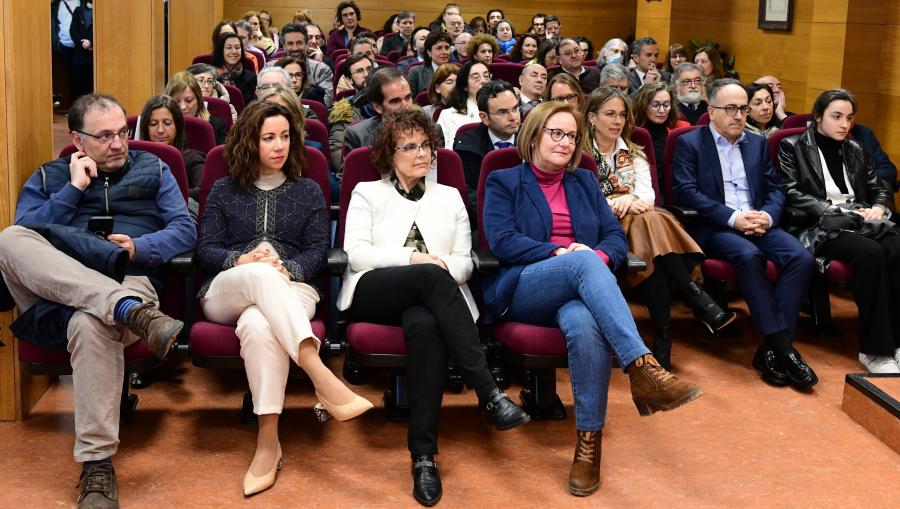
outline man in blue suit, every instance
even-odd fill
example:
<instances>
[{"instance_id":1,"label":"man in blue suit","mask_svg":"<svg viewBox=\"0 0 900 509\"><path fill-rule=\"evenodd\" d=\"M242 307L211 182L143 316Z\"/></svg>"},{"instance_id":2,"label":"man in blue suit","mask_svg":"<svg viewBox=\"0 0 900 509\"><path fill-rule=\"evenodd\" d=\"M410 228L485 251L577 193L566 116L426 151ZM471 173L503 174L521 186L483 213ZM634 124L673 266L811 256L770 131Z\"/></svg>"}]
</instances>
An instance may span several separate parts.
<instances>
[{"instance_id":1,"label":"man in blue suit","mask_svg":"<svg viewBox=\"0 0 900 509\"><path fill-rule=\"evenodd\" d=\"M778 226L783 210L784 194L768 156L766 139L743 131L749 110L748 97L739 81L731 79L721 79L714 82L709 92L710 125L679 137L673 161L674 197L678 204L697 209L700 219L685 225L709 257L724 259L734 265L740 288L748 304L754 324L766 340L754 355L753 364L761 373L764 380L774 385L792 385L800 390L809 390L819 379L792 345L800 306L809 286L815 267L813 258L796 239ZM765 277L766 260L770 260L779 268L779 278L773 286Z\"/></svg>"}]
</instances>

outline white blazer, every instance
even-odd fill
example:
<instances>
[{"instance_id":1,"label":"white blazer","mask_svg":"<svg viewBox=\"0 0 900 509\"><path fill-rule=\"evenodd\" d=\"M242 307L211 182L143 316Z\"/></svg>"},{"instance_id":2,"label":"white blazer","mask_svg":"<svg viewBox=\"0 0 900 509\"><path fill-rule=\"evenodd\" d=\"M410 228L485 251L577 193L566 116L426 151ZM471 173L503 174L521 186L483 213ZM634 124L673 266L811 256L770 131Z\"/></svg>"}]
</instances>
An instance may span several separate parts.
<instances>
[{"instance_id":1,"label":"white blazer","mask_svg":"<svg viewBox=\"0 0 900 509\"><path fill-rule=\"evenodd\" d=\"M474 320L479 316L475 301L466 283L473 273L473 263L471 259L471 230L467 212L459 192L454 188L426 180L426 191L419 201L411 201L400 195L388 179L376 181L358 183L353 191L346 217L344 248L348 255L349 263L337 301L337 308L342 311L351 307L355 288L362 275L373 269L408 265L413 248L404 246L410 229L415 222L427 246L429 254L437 256L447 265L450 274L457 282Z\"/></svg>"}]
</instances>

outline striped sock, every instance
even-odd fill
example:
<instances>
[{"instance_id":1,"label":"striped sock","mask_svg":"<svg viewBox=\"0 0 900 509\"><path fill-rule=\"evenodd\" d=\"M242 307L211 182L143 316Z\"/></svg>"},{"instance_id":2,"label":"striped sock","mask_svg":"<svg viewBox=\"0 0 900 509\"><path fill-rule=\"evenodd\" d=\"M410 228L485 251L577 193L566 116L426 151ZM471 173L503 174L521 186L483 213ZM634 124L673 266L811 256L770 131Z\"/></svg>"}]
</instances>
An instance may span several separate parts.
<instances>
[{"instance_id":1,"label":"striped sock","mask_svg":"<svg viewBox=\"0 0 900 509\"><path fill-rule=\"evenodd\" d=\"M141 301L133 297L125 297L118 301L114 309L114 318L117 322L124 323L126 317L131 308L140 305Z\"/></svg>"}]
</instances>

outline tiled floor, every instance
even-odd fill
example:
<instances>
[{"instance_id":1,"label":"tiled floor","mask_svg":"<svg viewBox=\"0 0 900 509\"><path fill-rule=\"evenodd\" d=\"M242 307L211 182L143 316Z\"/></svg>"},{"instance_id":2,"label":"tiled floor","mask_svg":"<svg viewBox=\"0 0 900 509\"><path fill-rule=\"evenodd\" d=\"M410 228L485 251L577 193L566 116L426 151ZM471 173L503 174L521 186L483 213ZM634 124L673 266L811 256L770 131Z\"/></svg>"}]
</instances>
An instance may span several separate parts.
<instances>
[{"instance_id":1,"label":"tiled floor","mask_svg":"<svg viewBox=\"0 0 900 509\"><path fill-rule=\"evenodd\" d=\"M818 338L804 327L798 345L821 379L811 395L763 384L749 364L759 337L751 331L745 307L740 306L743 335L738 338L710 338L679 304L676 310L676 374L701 384L706 394L697 401L672 413L640 418L630 400L626 376L614 373L603 443L602 486L592 497L576 498L566 492L566 481L574 445L574 420L530 423L512 431L498 432L489 427L477 411L473 392L446 395L442 417L440 465L445 493L439 507L691 507L896 507L900 488L900 457L844 414L840 409L844 374L859 371L853 337L855 309L851 300L833 297L835 313L848 335L842 338ZM245 500L239 486L254 451L255 428L238 422L238 410L245 385L243 374L202 370L185 361L170 377L138 392L141 399L133 424L122 428L120 452L115 458L123 507L418 507L412 498L404 424L385 421L379 398L389 379L379 375L355 390L380 404L356 421L319 423L313 418L311 386L304 380L292 380L280 429L286 462L273 489ZM5 458L0 507L72 507L79 466L73 462L71 378L65 377L47 393L24 423L0 423L0 446ZM572 399L566 371L558 371L558 391L571 416ZM632 305L642 327L647 325L644 307ZM341 358L331 358L331 368L340 373Z\"/></svg>"}]
</instances>

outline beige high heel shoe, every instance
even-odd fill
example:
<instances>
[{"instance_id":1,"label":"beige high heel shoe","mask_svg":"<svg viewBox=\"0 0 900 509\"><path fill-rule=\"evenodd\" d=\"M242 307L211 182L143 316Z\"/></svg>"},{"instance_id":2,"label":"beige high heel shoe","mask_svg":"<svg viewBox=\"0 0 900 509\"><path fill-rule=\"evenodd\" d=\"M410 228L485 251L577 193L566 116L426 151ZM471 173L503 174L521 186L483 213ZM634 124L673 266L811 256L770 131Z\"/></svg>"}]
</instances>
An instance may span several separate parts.
<instances>
[{"instance_id":1,"label":"beige high heel shoe","mask_svg":"<svg viewBox=\"0 0 900 509\"><path fill-rule=\"evenodd\" d=\"M267 489L274 485L276 478L277 472L283 468L284 463L282 450L279 442L277 457L275 464L270 471L258 477L252 474L249 468L245 475L243 482L243 493L245 497L258 493Z\"/></svg>"},{"instance_id":2,"label":"beige high heel shoe","mask_svg":"<svg viewBox=\"0 0 900 509\"><path fill-rule=\"evenodd\" d=\"M351 402L341 405L333 405L326 400L316 391L317 398L326 409L331 416L339 421L346 421L354 418L375 407L370 401L357 395Z\"/></svg>"}]
</instances>

